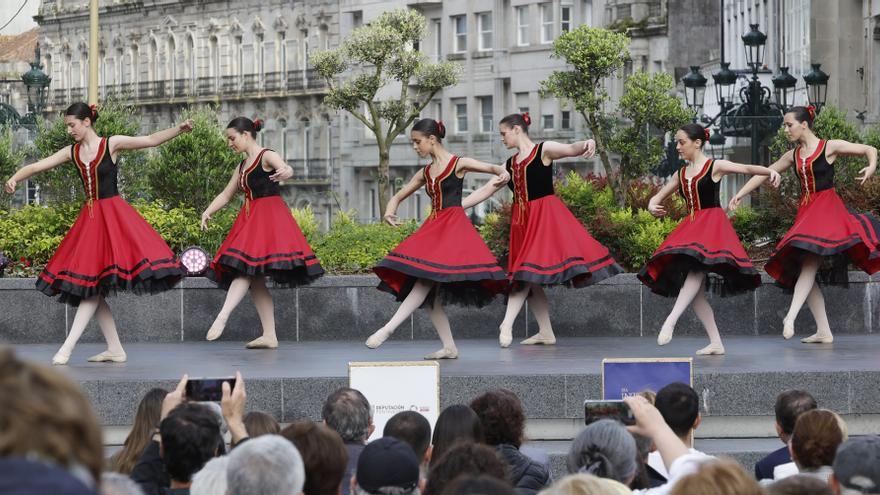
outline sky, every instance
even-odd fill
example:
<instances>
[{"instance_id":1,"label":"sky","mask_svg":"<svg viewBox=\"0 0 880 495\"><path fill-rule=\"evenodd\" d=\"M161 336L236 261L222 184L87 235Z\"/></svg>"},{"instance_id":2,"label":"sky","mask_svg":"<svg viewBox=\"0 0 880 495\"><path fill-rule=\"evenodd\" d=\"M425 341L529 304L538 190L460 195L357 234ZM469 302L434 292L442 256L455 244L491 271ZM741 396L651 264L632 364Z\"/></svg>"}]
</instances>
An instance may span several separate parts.
<instances>
[{"instance_id":1,"label":"sky","mask_svg":"<svg viewBox=\"0 0 880 495\"><path fill-rule=\"evenodd\" d=\"M0 26L7 23L24 3L27 2L21 12L13 19L11 23L0 31L0 35L12 35L19 34L37 26L32 17L37 14L41 0L0 0Z\"/></svg>"}]
</instances>

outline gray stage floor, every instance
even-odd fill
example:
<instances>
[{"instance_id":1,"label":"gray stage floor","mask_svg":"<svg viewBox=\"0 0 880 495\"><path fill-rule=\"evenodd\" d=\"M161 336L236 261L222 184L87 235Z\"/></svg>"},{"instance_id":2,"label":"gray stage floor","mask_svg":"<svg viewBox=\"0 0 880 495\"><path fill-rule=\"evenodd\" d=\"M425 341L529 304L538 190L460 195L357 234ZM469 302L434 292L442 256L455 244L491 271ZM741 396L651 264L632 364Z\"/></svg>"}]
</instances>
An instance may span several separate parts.
<instances>
[{"instance_id":1,"label":"gray stage floor","mask_svg":"<svg viewBox=\"0 0 880 495\"><path fill-rule=\"evenodd\" d=\"M223 376L240 369L246 378L302 378L347 376L347 362L352 361L387 361L416 360L439 347L439 341L390 341L373 351L358 342L282 342L278 350L246 350L242 342L214 342L156 343L131 343L126 345L129 361L123 364L95 364L85 362L87 357L104 349L98 344L79 344L68 366L59 367L76 380L164 380L177 378L184 373L194 376ZM556 346L540 347L514 345L508 349L499 349L497 341L462 339L458 343L461 358L442 362L441 372L443 376L504 375L511 376L540 375L599 374L602 357L687 357L708 342L703 338L688 337L676 338L668 346L658 347L653 338L600 338L562 338ZM780 336L730 337L725 339L727 355L695 358L695 373L880 371L880 335L841 335L830 345L802 345L797 338L787 341ZM20 356L47 363L57 348L56 344L14 345Z\"/></svg>"}]
</instances>

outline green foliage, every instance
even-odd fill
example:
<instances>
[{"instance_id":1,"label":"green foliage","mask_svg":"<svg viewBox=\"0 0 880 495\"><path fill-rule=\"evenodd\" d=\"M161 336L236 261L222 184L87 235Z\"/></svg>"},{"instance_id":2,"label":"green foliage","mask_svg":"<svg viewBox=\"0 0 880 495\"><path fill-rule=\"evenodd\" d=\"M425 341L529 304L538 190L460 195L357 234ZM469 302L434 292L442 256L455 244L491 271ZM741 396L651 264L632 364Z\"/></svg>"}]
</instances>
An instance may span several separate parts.
<instances>
[{"instance_id":1,"label":"green foliage","mask_svg":"<svg viewBox=\"0 0 880 495\"><path fill-rule=\"evenodd\" d=\"M8 178L12 176L22 163L25 158L24 150L16 149L13 140L14 136L10 127L0 127L0 183L4 183ZM0 191L0 210L10 208L13 196Z\"/></svg>"},{"instance_id":2,"label":"green foliage","mask_svg":"<svg viewBox=\"0 0 880 495\"><path fill-rule=\"evenodd\" d=\"M295 208L291 209L292 214L302 232L310 245L314 242L319 234L319 226L313 210L311 206L308 205L303 208Z\"/></svg>"},{"instance_id":3,"label":"green foliage","mask_svg":"<svg viewBox=\"0 0 880 495\"><path fill-rule=\"evenodd\" d=\"M72 224L80 210L81 205L73 203L66 203L47 208L34 205L30 205L4 213L0 210L0 249L12 260L24 259L36 265L45 265Z\"/></svg>"},{"instance_id":4,"label":"green foliage","mask_svg":"<svg viewBox=\"0 0 880 495\"><path fill-rule=\"evenodd\" d=\"M241 160L241 155L235 153L228 147L225 136L220 130L221 125L215 108L202 108L197 110L184 112L182 119L191 118L194 123L192 132L183 134L160 146L150 158L146 169L146 173L154 198L164 201L173 206L188 206L200 212L205 209L212 199L219 194L228 182L235 168Z\"/></svg>"},{"instance_id":5,"label":"green foliage","mask_svg":"<svg viewBox=\"0 0 880 495\"><path fill-rule=\"evenodd\" d=\"M361 224L354 220L355 216L353 212L339 212L329 232L320 237L312 246L324 269L330 272L339 274L366 273L392 249L415 230L418 225L414 222L408 222L397 228L383 223Z\"/></svg>"}]
</instances>

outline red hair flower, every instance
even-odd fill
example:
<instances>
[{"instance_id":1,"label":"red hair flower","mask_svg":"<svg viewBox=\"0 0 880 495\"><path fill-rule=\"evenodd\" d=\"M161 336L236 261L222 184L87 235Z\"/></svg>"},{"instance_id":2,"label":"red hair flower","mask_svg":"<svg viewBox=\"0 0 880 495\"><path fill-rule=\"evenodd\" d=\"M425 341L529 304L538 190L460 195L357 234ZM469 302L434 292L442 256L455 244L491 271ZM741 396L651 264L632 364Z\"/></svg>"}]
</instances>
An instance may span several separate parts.
<instances>
[{"instance_id":1,"label":"red hair flower","mask_svg":"<svg viewBox=\"0 0 880 495\"><path fill-rule=\"evenodd\" d=\"M524 121L526 125L531 125L531 119L528 111L526 111L521 114Z\"/></svg>"},{"instance_id":2,"label":"red hair flower","mask_svg":"<svg viewBox=\"0 0 880 495\"><path fill-rule=\"evenodd\" d=\"M97 105L95 104L90 104L89 107L91 111L91 115L93 119L96 113Z\"/></svg>"},{"instance_id":3,"label":"red hair flower","mask_svg":"<svg viewBox=\"0 0 880 495\"><path fill-rule=\"evenodd\" d=\"M708 141L710 138L710 131L708 128L704 128L704 131L705 141Z\"/></svg>"},{"instance_id":4,"label":"red hair flower","mask_svg":"<svg viewBox=\"0 0 880 495\"><path fill-rule=\"evenodd\" d=\"M253 121L254 130L258 132L259 131L263 128L263 121L258 118Z\"/></svg>"},{"instance_id":5,"label":"red hair flower","mask_svg":"<svg viewBox=\"0 0 880 495\"><path fill-rule=\"evenodd\" d=\"M813 105L807 105L806 109L809 115L811 121L815 119L816 115L816 107Z\"/></svg>"},{"instance_id":6,"label":"red hair flower","mask_svg":"<svg viewBox=\"0 0 880 495\"><path fill-rule=\"evenodd\" d=\"M436 123L438 132L441 137L441 139L444 135L445 137L446 131L445 125L442 120L437 120Z\"/></svg>"}]
</instances>

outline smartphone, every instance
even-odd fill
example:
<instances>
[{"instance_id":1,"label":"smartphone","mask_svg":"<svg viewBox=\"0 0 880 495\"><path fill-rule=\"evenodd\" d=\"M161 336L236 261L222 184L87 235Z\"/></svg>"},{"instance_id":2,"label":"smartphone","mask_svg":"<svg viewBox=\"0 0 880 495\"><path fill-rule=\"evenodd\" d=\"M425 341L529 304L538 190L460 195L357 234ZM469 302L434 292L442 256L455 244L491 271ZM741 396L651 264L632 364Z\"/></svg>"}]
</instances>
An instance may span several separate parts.
<instances>
[{"instance_id":1,"label":"smartphone","mask_svg":"<svg viewBox=\"0 0 880 495\"><path fill-rule=\"evenodd\" d=\"M625 425L631 425L635 424L635 419L629 407L621 400L587 400L584 402L585 414L585 424L588 425L601 419L614 419L619 421Z\"/></svg>"},{"instance_id":2,"label":"smartphone","mask_svg":"<svg viewBox=\"0 0 880 495\"><path fill-rule=\"evenodd\" d=\"M236 380L233 376L226 378L213 378L191 379L187 381L185 390L186 398L192 401L203 402L219 402L222 397L222 382L228 382L231 388L234 388Z\"/></svg>"}]
</instances>

